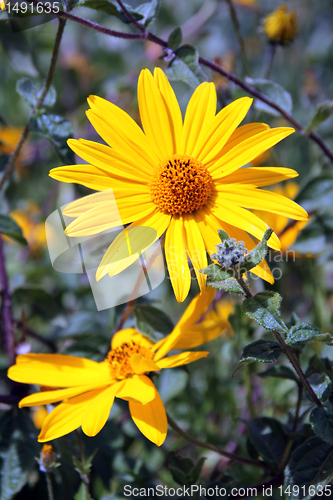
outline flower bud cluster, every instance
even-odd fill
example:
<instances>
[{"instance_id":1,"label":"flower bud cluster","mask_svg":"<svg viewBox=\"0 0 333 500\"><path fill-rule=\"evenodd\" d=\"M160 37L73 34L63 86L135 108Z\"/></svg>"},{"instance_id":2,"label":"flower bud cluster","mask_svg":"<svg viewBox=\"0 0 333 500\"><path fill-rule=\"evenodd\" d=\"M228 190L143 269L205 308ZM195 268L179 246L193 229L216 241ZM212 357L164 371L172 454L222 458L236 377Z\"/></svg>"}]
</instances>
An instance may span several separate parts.
<instances>
[{"instance_id":1,"label":"flower bud cluster","mask_svg":"<svg viewBox=\"0 0 333 500\"><path fill-rule=\"evenodd\" d=\"M225 240L220 244L216 245L217 253L212 254L211 257L212 259L217 260L220 265L227 269L236 265L244 263L244 257L248 250L244 246L244 242L242 241L237 242L235 238Z\"/></svg>"}]
</instances>

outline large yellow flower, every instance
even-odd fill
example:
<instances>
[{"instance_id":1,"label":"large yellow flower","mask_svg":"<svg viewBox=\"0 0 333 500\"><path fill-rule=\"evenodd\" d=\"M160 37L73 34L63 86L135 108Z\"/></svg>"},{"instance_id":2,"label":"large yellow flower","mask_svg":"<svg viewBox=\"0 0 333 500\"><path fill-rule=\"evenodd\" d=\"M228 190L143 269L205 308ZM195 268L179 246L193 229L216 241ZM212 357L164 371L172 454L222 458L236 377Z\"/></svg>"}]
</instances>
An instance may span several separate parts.
<instances>
[{"instance_id":1,"label":"large yellow flower","mask_svg":"<svg viewBox=\"0 0 333 500\"><path fill-rule=\"evenodd\" d=\"M185 365L207 356L208 352L198 351L193 352L187 351L166 357L171 350L181 350L196 347L217 337L221 332L221 326L215 321L196 323L211 304L215 295L215 290L208 288L204 292L193 299L170 335L155 344L132 328L125 329L117 332L112 339L111 349L106 359L100 363L83 358L57 354L29 354L17 356L15 365L8 370L8 377L17 382L47 386L47 390L30 395L21 400L19 407L44 405L63 401L44 419L38 441L45 442L63 436L81 426L84 433L94 437L106 423L115 397L129 401L129 409L134 422L143 434L150 440L159 446L164 442L167 431L167 418L162 401L151 379L145 374L163 369ZM227 320L222 326L228 328Z\"/></svg>"},{"instance_id":2,"label":"large yellow flower","mask_svg":"<svg viewBox=\"0 0 333 500\"><path fill-rule=\"evenodd\" d=\"M50 176L60 181L79 183L98 191L113 190L122 223L131 225L117 236L106 252L97 271L97 281L107 274L113 276L132 264L137 256L151 244L143 227L153 228L156 232L156 239L166 232L165 243L166 259L173 288L178 301L183 301L188 294L191 278L187 257L191 259L201 290L205 285L205 276L198 272L207 265L206 251L213 253L219 240L216 230L223 229L232 237L243 241L249 251L255 244L249 234L260 240L268 226L247 209L260 209L300 220L308 218L306 212L291 200L270 191L256 189L299 175L296 171L285 168L265 167L240 169L293 132L292 128L282 127L271 129L264 123L251 123L238 128L248 111L253 99L246 97L236 100L216 114L216 91L213 83L203 82L195 91L189 102L183 122L177 99L163 71L156 68L153 76L147 69L141 72L138 84L138 99L141 119L144 131L123 111L113 104L99 97L91 96L88 100L91 107L87 115L93 126L109 146L81 139L69 141L70 148L89 163L51 169ZM97 193L67 205L64 214L76 218L66 229L69 236L84 236L96 234L108 228L120 226L110 202ZM271 283L273 279L264 261L252 271ZM272 248L279 249L281 244L274 233L268 242ZM129 229L131 233L131 246L129 250Z\"/></svg>"}]
</instances>

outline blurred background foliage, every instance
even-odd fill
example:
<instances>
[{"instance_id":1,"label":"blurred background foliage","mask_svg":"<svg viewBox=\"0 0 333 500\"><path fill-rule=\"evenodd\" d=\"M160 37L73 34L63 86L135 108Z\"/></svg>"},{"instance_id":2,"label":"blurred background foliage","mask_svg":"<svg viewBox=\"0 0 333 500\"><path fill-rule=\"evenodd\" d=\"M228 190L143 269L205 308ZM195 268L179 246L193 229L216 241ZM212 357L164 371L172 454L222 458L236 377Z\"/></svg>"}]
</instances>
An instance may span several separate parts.
<instances>
[{"instance_id":1,"label":"blurred background foliage","mask_svg":"<svg viewBox=\"0 0 333 500\"><path fill-rule=\"evenodd\" d=\"M52 89L43 109L52 122L48 130L42 130L36 119L0 199L0 213L11 216L21 228L26 245L16 225L3 229L9 221L0 219L7 273L9 277L15 328L16 352L57 352L102 360L110 342L110 334L122 314L124 306L97 312L86 275L60 274L53 270L47 251L43 223L48 215L58 207L90 192L82 186L61 184L47 177L51 168L74 161L65 141L70 136L100 141L85 116L88 95L95 94L111 100L139 121L136 93L137 78L142 68L167 67L169 63L160 46L148 41L117 39L68 21L63 36ZM238 37L231 19L228 1L221 0L163 0L151 30L165 40L177 26L181 26L183 43L195 45L201 56L214 60L243 79L252 78L252 84L291 112L305 127L310 124L318 105L333 98L333 6L331 0L290 0L287 6L296 10L298 23L297 35L292 43L277 47L269 79L284 88L268 87L257 81L266 75L270 48L262 28L263 18L281 4L278 0L233 1L245 47L249 72L243 64ZM269 460L267 448L276 456L273 466L278 472L281 450L298 399L295 383L289 379L257 376L267 368L254 362L231 376L245 345L268 334L247 320L240 307L240 299L233 297L234 309L229 318L233 333L225 334L208 345L209 361L200 360L185 370L165 370L158 380L159 391L168 411L181 427L203 440L244 456ZM300 175L293 193L297 200L312 215L309 224L299 230L296 241L286 243L285 251L296 250L282 257L270 253L270 262L278 278L273 288L285 298L281 308L287 322L294 310L303 321L311 322L322 331L332 333L333 287L333 165L315 143L297 132L276 147L262 160L264 165L284 166L296 169ZM81 435L86 458L93 454L90 484L91 498L106 500L123 498L123 484L150 487L159 483L176 487L180 469L184 475L180 483L253 485L265 481L264 471L246 465L234 463L212 451L204 450L188 443L171 429L164 445L159 449L143 437L130 420L126 403L116 400L108 424L93 440ZM58 20L13 33L3 12L0 19L0 169L4 168L30 113L29 100L33 94L31 84L40 89L48 69ZM45 474L39 470L36 459L42 447L36 440L41 413L17 409L16 402L29 388L11 387L6 378L8 359L2 335L1 374L0 390L1 394L0 449L1 500L47 498ZM138 300L126 324L147 333L168 334L189 302L177 304L167 278L156 290ZM72 455L80 456L75 436L69 435L53 443L60 465L52 473L55 499L85 499L78 472L74 468ZM203 76L217 84L220 108L246 93L220 75L202 67ZM77 6L72 13L117 30L132 30L121 19L94 8ZM289 126L284 118L255 101L245 121L263 121L273 126ZM331 347L313 343L303 350L302 364L305 369L321 357L332 359ZM185 74L173 84L183 111L193 90ZM329 146L333 147L333 120L329 117L315 128ZM200 478L188 474L188 464L179 464L179 456L190 458L195 465L204 456ZM262 442L262 431L268 424L262 417L273 418L277 429L271 442ZM312 433L305 415L300 442ZM276 220L272 222L282 235L289 222ZM144 309L148 303L169 316L169 323L154 310ZM266 284L256 279L251 285L255 291L263 290ZM199 291L193 279L192 297ZM132 0L131 7L135 10L141 2ZM16 398L15 405L8 404L13 393ZM171 64L168 76L176 76ZM303 399L304 411L309 403Z\"/></svg>"}]
</instances>

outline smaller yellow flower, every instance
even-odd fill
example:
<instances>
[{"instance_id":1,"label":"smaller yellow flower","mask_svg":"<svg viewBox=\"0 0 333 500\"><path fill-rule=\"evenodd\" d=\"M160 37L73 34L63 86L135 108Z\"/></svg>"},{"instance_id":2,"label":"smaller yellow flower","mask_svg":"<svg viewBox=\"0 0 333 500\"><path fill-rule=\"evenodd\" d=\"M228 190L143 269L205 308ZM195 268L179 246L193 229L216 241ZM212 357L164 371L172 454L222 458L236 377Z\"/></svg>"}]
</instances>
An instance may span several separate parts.
<instances>
[{"instance_id":1,"label":"smaller yellow flower","mask_svg":"<svg viewBox=\"0 0 333 500\"><path fill-rule=\"evenodd\" d=\"M36 253L47 246L46 237L45 226L44 222L36 222L33 217L36 213L35 205L30 204L26 211L19 209L14 210L9 214L16 222L20 227L22 231L23 236L27 241L31 252ZM15 242L8 237L5 238L12 243Z\"/></svg>"},{"instance_id":2,"label":"smaller yellow flower","mask_svg":"<svg viewBox=\"0 0 333 500\"><path fill-rule=\"evenodd\" d=\"M19 407L44 405L62 401L44 420L38 440L43 443L63 436L82 426L83 432L89 436L95 436L103 427L107 421L115 397L128 401L132 419L142 433L159 447L164 441L167 433L167 418L163 403L151 379L147 374L166 368L176 367L191 363L208 355L207 351L184 352L166 357L171 350L181 350L196 347L217 337L221 332L221 323L219 327L214 321L209 325L204 319L202 328L196 323L209 308L215 296L215 289L207 288L204 292L193 299L170 335L155 343L132 328L125 329L117 332L112 338L111 349L106 359L99 363L85 358L56 354L33 354L21 355L16 358L16 365L9 368L8 377L12 380L23 383L49 386L57 389L32 394L20 401ZM227 321L222 324L227 327Z\"/></svg>"},{"instance_id":3,"label":"smaller yellow flower","mask_svg":"<svg viewBox=\"0 0 333 500\"><path fill-rule=\"evenodd\" d=\"M301 231L309 222L309 220L305 221L297 221L288 228L287 227L290 220L286 217L278 214L274 214L260 211L254 211L260 217L278 234L281 244L281 252L285 254L295 241L298 235ZM294 199L299 191L299 184L290 181L283 186L277 186L272 189L273 192L285 196L290 199Z\"/></svg>"},{"instance_id":4,"label":"smaller yellow flower","mask_svg":"<svg viewBox=\"0 0 333 500\"><path fill-rule=\"evenodd\" d=\"M18 127L4 126L0 128L0 153L10 156L13 152L19 141L23 131L23 127ZM32 151L31 147L27 142L23 146L15 163L15 172L19 177L23 177L26 172L24 168L30 160L32 156ZM5 7L6 2L2 3ZM0 9L1 7L1 1L0 2Z\"/></svg>"},{"instance_id":5,"label":"smaller yellow flower","mask_svg":"<svg viewBox=\"0 0 333 500\"><path fill-rule=\"evenodd\" d=\"M1 11L4 10L7 2L7 0L0 0L0 9Z\"/></svg>"},{"instance_id":6,"label":"smaller yellow flower","mask_svg":"<svg viewBox=\"0 0 333 500\"><path fill-rule=\"evenodd\" d=\"M45 420L48 415L48 412L45 406L39 406L35 408L34 409L32 413L32 419L36 429L40 430Z\"/></svg>"},{"instance_id":7,"label":"smaller yellow flower","mask_svg":"<svg viewBox=\"0 0 333 500\"><path fill-rule=\"evenodd\" d=\"M297 27L297 20L295 11L288 12L288 8L287 5L281 5L279 8L267 16L264 21L264 31L266 35L270 42L275 43L281 44L285 44L292 41L296 35Z\"/></svg>"},{"instance_id":8,"label":"smaller yellow flower","mask_svg":"<svg viewBox=\"0 0 333 500\"><path fill-rule=\"evenodd\" d=\"M57 456L57 455L52 446L52 445L48 444L44 444L40 453L39 463L40 469L41 471L49 473L50 472L55 468L61 465L56 462Z\"/></svg>"}]
</instances>

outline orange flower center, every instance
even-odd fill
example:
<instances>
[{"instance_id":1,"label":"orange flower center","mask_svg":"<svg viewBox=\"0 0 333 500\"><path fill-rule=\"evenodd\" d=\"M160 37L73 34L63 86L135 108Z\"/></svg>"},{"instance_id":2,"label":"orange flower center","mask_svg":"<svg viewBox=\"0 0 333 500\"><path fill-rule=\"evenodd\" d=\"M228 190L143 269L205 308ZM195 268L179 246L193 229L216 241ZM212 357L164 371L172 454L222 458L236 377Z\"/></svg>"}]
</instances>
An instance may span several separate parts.
<instances>
[{"instance_id":1,"label":"orange flower center","mask_svg":"<svg viewBox=\"0 0 333 500\"><path fill-rule=\"evenodd\" d=\"M107 358L111 366L111 373L113 377L117 379L121 379L126 378L134 374L130 361L133 354L141 354L144 358L148 359L152 359L154 354L150 349L139 344L136 342L130 341L124 343L108 352Z\"/></svg>"},{"instance_id":2,"label":"orange flower center","mask_svg":"<svg viewBox=\"0 0 333 500\"><path fill-rule=\"evenodd\" d=\"M206 168L200 161L185 155L173 155L172 157L158 165L153 172L150 187L150 191L153 202L162 210L170 214L176 214L191 213L203 207L211 194L213 186L213 182L210 174Z\"/></svg>"}]
</instances>

